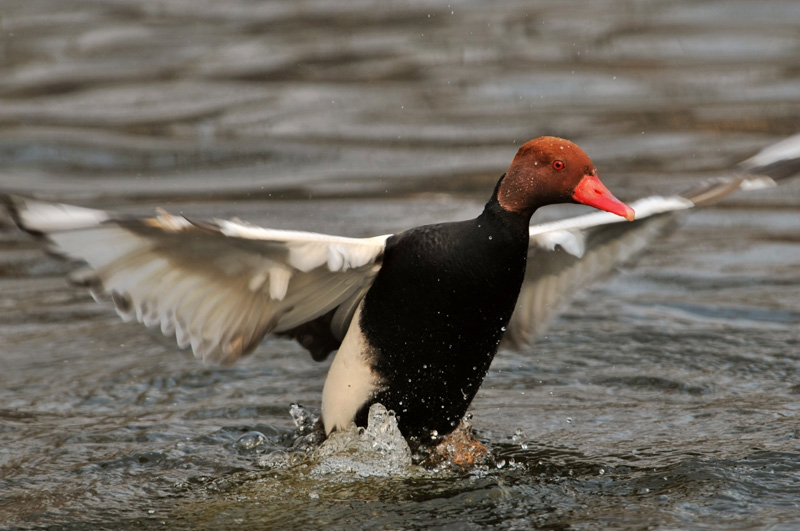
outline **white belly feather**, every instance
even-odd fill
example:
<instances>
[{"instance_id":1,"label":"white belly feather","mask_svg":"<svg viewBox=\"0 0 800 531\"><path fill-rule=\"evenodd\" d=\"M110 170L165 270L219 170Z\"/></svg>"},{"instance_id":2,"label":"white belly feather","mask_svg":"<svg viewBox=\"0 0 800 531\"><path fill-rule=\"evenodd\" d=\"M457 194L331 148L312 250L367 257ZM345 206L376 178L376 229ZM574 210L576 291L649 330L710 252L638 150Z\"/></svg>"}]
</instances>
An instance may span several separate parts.
<instances>
[{"instance_id":1,"label":"white belly feather","mask_svg":"<svg viewBox=\"0 0 800 531\"><path fill-rule=\"evenodd\" d=\"M371 397L379 387L378 380L370 366L367 343L359 325L361 305L358 306L347 332L327 374L322 396L322 417L326 433L349 427L358 411Z\"/></svg>"}]
</instances>

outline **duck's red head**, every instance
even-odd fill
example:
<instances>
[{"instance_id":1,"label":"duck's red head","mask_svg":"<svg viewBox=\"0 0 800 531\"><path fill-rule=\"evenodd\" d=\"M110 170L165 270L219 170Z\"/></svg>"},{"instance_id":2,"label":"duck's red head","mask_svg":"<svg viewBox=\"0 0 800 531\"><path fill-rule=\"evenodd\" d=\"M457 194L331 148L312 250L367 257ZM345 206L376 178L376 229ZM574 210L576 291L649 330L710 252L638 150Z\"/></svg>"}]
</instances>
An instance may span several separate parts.
<instances>
[{"instance_id":1,"label":"duck's red head","mask_svg":"<svg viewBox=\"0 0 800 531\"><path fill-rule=\"evenodd\" d=\"M507 210L530 216L539 207L551 204L564 203L581 203L616 214L632 221L635 216L633 209L615 198L599 179L594 164L586 153L575 144L567 140L555 137L539 137L522 145L518 151L497 189L497 199L501 207Z\"/></svg>"}]
</instances>

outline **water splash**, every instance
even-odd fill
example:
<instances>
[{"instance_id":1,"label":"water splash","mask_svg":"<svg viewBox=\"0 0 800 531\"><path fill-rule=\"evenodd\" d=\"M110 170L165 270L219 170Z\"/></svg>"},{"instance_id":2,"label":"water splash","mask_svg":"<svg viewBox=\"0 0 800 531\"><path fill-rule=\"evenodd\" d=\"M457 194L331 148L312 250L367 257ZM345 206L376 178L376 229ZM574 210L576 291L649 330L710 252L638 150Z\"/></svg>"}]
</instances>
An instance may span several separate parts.
<instances>
[{"instance_id":1,"label":"water splash","mask_svg":"<svg viewBox=\"0 0 800 531\"><path fill-rule=\"evenodd\" d=\"M316 462L312 470L312 475L342 474L352 477L383 477L414 474L416 470L412 463L411 449L399 429L394 413L388 410L381 404L373 404L370 409L367 429L352 427L348 430L333 432L313 455Z\"/></svg>"},{"instance_id":2,"label":"water splash","mask_svg":"<svg viewBox=\"0 0 800 531\"><path fill-rule=\"evenodd\" d=\"M290 407L290 413L297 429L300 434L306 434L311 432L318 428L319 418L303 406L294 402Z\"/></svg>"},{"instance_id":3,"label":"water splash","mask_svg":"<svg viewBox=\"0 0 800 531\"><path fill-rule=\"evenodd\" d=\"M257 467L271 470L289 470L304 475L309 474L317 477L336 476L342 480L370 477L395 477L452 471L459 473L497 468L494 457L489 450L474 437L469 414L464 417L457 428L444 437L434 431L424 442L415 438L407 440L400 431L395 414L379 403L370 407L367 428L352 427L331 433L326 439L319 417L299 404L292 404L289 410L297 428L292 434L282 437L280 444L258 432L247 432L236 441L236 449L243 454L258 454Z\"/></svg>"}]
</instances>

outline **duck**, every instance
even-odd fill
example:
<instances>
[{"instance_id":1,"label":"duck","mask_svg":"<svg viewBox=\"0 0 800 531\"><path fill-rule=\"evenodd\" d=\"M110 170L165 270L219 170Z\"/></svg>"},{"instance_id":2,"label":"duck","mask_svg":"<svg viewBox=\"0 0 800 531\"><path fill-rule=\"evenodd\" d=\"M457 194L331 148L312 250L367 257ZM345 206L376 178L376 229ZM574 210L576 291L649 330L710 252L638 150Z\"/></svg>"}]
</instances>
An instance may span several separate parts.
<instances>
[{"instance_id":1,"label":"duck","mask_svg":"<svg viewBox=\"0 0 800 531\"><path fill-rule=\"evenodd\" d=\"M237 220L196 220L158 210L154 216L141 217L6 194L0 200L18 227L43 241L50 253L84 264L69 275L70 283L87 288L97 300L110 299L121 319L159 328L204 361L230 364L255 350L268 334L295 339L318 362L334 355L322 388L321 419L325 434L367 424L369 408L378 402L394 413L403 436L422 439L446 436L459 426L502 344L515 349L531 345L571 294L641 252L652 238L668 230L674 213L720 199L734 190L775 185L769 176L752 173L706 182L681 195L650 197L628 204L618 200L600 180L593 161L577 144L563 138L544 136L523 143L496 184L482 212L472 219L421 226L393 234L358 238L259 227ZM544 206L572 202L595 208L598 212L531 226L531 216Z\"/></svg>"}]
</instances>

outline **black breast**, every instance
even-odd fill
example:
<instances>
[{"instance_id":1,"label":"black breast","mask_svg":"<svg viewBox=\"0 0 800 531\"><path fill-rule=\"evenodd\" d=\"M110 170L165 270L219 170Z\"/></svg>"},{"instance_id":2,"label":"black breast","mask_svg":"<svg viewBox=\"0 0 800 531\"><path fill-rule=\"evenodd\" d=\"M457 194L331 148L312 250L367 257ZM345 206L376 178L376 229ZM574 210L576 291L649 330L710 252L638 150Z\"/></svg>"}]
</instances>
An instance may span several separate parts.
<instances>
[{"instance_id":1,"label":"black breast","mask_svg":"<svg viewBox=\"0 0 800 531\"><path fill-rule=\"evenodd\" d=\"M487 371L513 311L524 274L528 242L528 218L507 212L491 203L476 220L419 227L388 239L382 268L364 301L360 324L372 351L372 367L381 378L383 387L371 403L379 402L396 412L401 430L405 435L427 436L433 429L443 435L453 430L467 410ZM355 419L360 426L366 424L367 403Z\"/></svg>"}]
</instances>

